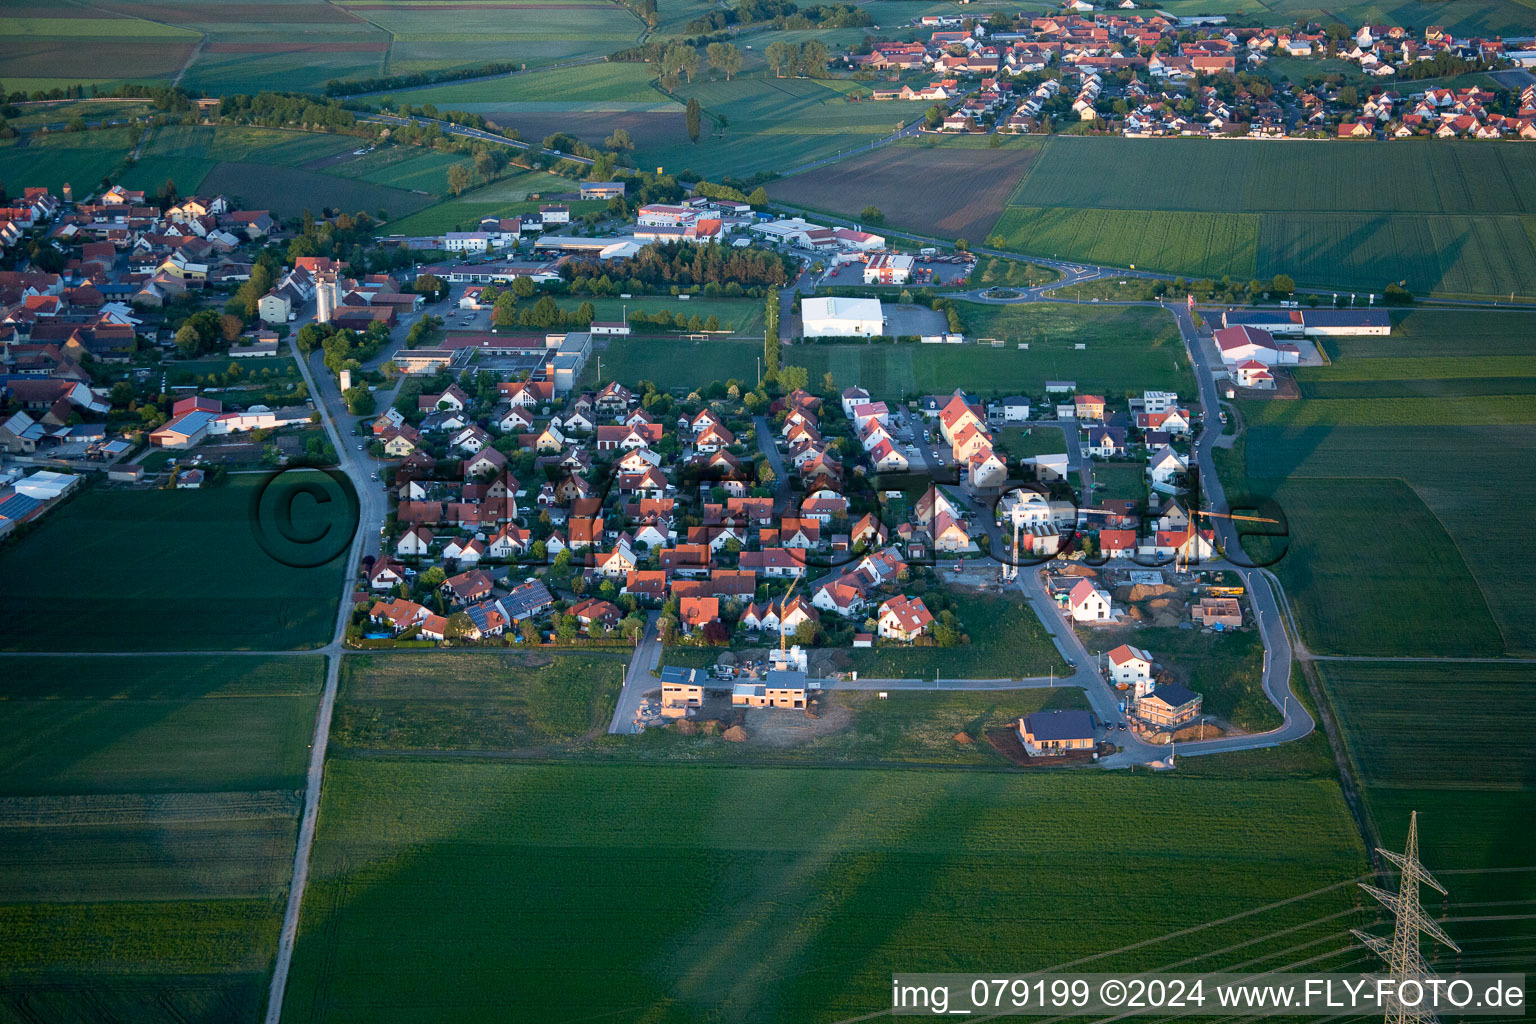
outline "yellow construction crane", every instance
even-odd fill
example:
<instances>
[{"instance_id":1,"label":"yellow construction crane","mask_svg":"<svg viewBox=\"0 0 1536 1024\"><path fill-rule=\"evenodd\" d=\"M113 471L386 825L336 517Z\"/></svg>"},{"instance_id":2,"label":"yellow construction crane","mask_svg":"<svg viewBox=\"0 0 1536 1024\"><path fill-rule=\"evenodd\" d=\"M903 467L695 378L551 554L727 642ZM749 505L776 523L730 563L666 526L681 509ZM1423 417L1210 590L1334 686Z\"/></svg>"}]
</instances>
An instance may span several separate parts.
<instances>
[{"instance_id":1,"label":"yellow construction crane","mask_svg":"<svg viewBox=\"0 0 1536 1024\"><path fill-rule=\"evenodd\" d=\"M787 665L787 657L784 625L783 620L788 601L798 586L802 578L796 577L788 591L784 594L779 603L779 615L780 651L781 655L780 662L781 666Z\"/></svg>"},{"instance_id":2,"label":"yellow construction crane","mask_svg":"<svg viewBox=\"0 0 1536 1024\"><path fill-rule=\"evenodd\" d=\"M1198 537L1197 517L1218 518L1231 521L1260 522L1278 524L1279 520L1265 517L1249 516L1195 509L1190 512L1190 526L1185 540L1176 551L1175 568L1177 572L1185 571L1189 566L1189 557L1187 549L1191 547L1198 549L1198 544L1194 543Z\"/></svg>"}]
</instances>

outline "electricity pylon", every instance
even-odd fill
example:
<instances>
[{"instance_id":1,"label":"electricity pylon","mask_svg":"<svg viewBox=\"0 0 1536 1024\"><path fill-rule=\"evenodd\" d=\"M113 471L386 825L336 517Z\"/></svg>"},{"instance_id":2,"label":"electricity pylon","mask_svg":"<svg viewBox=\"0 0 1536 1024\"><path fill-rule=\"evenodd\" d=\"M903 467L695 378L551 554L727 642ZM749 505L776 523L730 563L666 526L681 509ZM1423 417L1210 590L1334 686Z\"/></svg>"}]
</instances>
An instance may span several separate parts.
<instances>
[{"instance_id":1,"label":"electricity pylon","mask_svg":"<svg viewBox=\"0 0 1536 1024\"><path fill-rule=\"evenodd\" d=\"M1377 852L1401 868L1400 890L1395 894L1361 882L1361 888L1381 902L1395 917L1393 936L1388 940L1354 928L1352 933L1383 958L1394 983L1394 994L1387 1002L1384 1019L1385 1024L1431 1024L1438 1019L1425 1003L1413 1006L1406 1005L1396 995L1407 980L1423 984L1432 976L1429 967L1419 948L1419 936L1422 932L1460 953L1460 949L1438 925L1426 915L1419 901L1418 885L1422 882L1444 895L1447 891L1433 878L1418 859L1417 815L1415 810L1411 816L1405 851L1401 854L1378 848Z\"/></svg>"}]
</instances>

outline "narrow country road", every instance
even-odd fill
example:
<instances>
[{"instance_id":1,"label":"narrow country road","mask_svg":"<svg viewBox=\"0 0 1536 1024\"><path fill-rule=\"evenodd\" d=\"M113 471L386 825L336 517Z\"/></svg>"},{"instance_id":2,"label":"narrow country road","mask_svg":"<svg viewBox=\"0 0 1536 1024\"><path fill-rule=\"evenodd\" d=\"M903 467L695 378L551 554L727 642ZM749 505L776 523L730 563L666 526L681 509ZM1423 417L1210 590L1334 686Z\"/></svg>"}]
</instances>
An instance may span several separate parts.
<instances>
[{"instance_id":1,"label":"narrow country road","mask_svg":"<svg viewBox=\"0 0 1536 1024\"><path fill-rule=\"evenodd\" d=\"M775 476L774 495L775 512L781 515L786 514L791 510L792 502L790 479L786 471L782 456L777 447L772 423L765 415L754 416L754 432L759 449L766 457Z\"/></svg>"}]
</instances>

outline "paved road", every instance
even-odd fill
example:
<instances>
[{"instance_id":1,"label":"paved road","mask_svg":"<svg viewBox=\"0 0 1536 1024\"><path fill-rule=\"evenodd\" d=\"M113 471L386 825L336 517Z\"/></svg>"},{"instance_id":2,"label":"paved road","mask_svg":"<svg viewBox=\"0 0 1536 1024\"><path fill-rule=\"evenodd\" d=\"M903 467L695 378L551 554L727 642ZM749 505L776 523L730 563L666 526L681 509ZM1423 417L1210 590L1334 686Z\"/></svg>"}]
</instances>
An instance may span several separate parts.
<instances>
[{"instance_id":1,"label":"paved road","mask_svg":"<svg viewBox=\"0 0 1536 1024\"><path fill-rule=\"evenodd\" d=\"M658 628L659 612L648 613L646 629L632 656L608 731L611 734L630 734L636 731L634 723L639 711L641 701L646 691L659 688L660 682L650 673L660 662L662 651Z\"/></svg>"},{"instance_id":2,"label":"paved road","mask_svg":"<svg viewBox=\"0 0 1536 1024\"><path fill-rule=\"evenodd\" d=\"M384 114L359 114L354 115L358 121L400 125L413 123L422 127L436 126L445 133L518 149L538 152L588 166L594 164L592 159L569 154L462 125L443 120L419 116L408 118Z\"/></svg>"},{"instance_id":3,"label":"paved road","mask_svg":"<svg viewBox=\"0 0 1536 1024\"><path fill-rule=\"evenodd\" d=\"M785 514L791 510L793 501L790 478L776 444L776 438L772 423L765 415L754 416L754 430L759 450L766 456L775 475L775 488L774 498L776 513Z\"/></svg>"},{"instance_id":4,"label":"paved road","mask_svg":"<svg viewBox=\"0 0 1536 1024\"><path fill-rule=\"evenodd\" d=\"M264 1024L278 1024L296 937L318 817L328 740L338 685L343 641L352 610L351 597L360 561L365 552L378 552L380 530L388 511L388 501L381 484L373 478L378 464L365 453L357 451L352 429L358 418L348 413L334 377L323 366L318 349L307 361L298 351L295 337L300 323L294 323L287 343L321 415L324 427L338 455L338 466L358 491L360 524L348 555L333 640L319 652L327 654L327 674L310 747L304 807L278 949L271 982Z\"/></svg>"}]
</instances>

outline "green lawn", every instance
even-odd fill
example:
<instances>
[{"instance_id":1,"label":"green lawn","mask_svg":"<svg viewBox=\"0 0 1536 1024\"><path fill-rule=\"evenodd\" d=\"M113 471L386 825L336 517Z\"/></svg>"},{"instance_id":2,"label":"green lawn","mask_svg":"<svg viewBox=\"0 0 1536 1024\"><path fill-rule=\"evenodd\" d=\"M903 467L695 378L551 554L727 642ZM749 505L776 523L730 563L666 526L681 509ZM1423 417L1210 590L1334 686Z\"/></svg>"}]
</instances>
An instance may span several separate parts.
<instances>
[{"instance_id":1,"label":"green lawn","mask_svg":"<svg viewBox=\"0 0 1536 1024\"><path fill-rule=\"evenodd\" d=\"M690 391L702 384L733 379L755 384L758 363L763 351L762 342L723 340L694 341L662 338L614 338L599 352L602 362L602 379L634 385L642 380L650 380L660 389ZM588 380L597 381L597 358L592 358L587 365Z\"/></svg>"},{"instance_id":2,"label":"green lawn","mask_svg":"<svg viewBox=\"0 0 1536 1024\"><path fill-rule=\"evenodd\" d=\"M194 491L137 491L89 489L48 514L25 536L0 551L0 575L13 582L0 597L0 611L8 625L3 646L8 649L67 650L160 650L289 649L323 645L332 635L340 589L341 556L318 568L296 569L279 564L259 546L252 526L251 503L262 476L235 476L224 486ZM305 500L295 507L295 526L350 530L339 500L320 507ZM110 585L83 585L91 579L110 580Z\"/></svg>"},{"instance_id":3,"label":"green lawn","mask_svg":"<svg viewBox=\"0 0 1536 1024\"><path fill-rule=\"evenodd\" d=\"M573 309L583 301L592 301L599 321L618 321L639 311L651 315L664 310L674 315L688 318L697 315L706 321L713 314L722 329L729 329L733 335L761 338L763 333L765 301L759 298L726 299L695 295L685 300L670 296L639 295L631 299L568 297L561 298L561 307ZM655 325L635 323L632 328L637 335L662 334L670 331Z\"/></svg>"},{"instance_id":4,"label":"green lawn","mask_svg":"<svg viewBox=\"0 0 1536 1024\"><path fill-rule=\"evenodd\" d=\"M426 652L403 654L355 654L345 657L332 736L342 747L399 750L532 750L574 741L597 729L606 729L622 685L627 651L608 654L533 654L474 652Z\"/></svg>"},{"instance_id":5,"label":"green lawn","mask_svg":"<svg viewBox=\"0 0 1536 1024\"><path fill-rule=\"evenodd\" d=\"M830 370L840 387L856 383L887 399L963 388L987 395L1042 395L1045 380L1075 379L1081 388L1114 395L1156 388L1190 393L1194 387L1182 343L1168 313L1156 308L1033 304L1005 307L959 302L967 336L972 340L1004 339L1003 349L982 343L957 346L906 344L862 345L798 345L785 349L784 362L807 367L814 381Z\"/></svg>"},{"instance_id":6,"label":"green lawn","mask_svg":"<svg viewBox=\"0 0 1536 1024\"><path fill-rule=\"evenodd\" d=\"M315 1021L415 1021L450 1004L467 1020L517 1007L525 1019L643 1019L651 1021L833 1021L887 1006L891 971L954 969L1004 958L1013 970L1037 968L1167 935L1114 959L1116 968L1160 965L1253 939L1240 958L1257 962L1346 924L1356 897L1345 887L1181 936L1174 932L1353 878L1364 869L1363 853L1335 784L1324 782L1235 782L1089 773L1047 774L666 766L570 766L337 760L330 768L285 1013ZM510 928L517 937L517 956L498 956ZM1115 870L1090 869L1112 849ZM1157 828L1145 827L1150 806L1157 809Z\"/></svg>"},{"instance_id":7,"label":"green lawn","mask_svg":"<svg viewBox=\"0 0 1536 1024\"><path fill-rule=\"evenodd\" d=\"M1050 635L1034 613L1019 600L1003 597L955 594L955 612L971 643L953 648L892 646L847 650L848 665L862 677L932 679L937 674L945 678L1017 678L1066 672L1066 667L1052 643Z\"/></svg>"},{"instance_id":8,"label":"green lawn","mask_svg":"<svg viewBox=\"0 0 1536 1024\"><path fill-rule=\"evenodd\" d=\"M0 922L0 1014L56 1020L112 1019L257 1020L263 1007L291 870L303 776L326 661L316 657L4 658L0 669L9 684L0 705Z\"/></svg>"}]
</instances>

